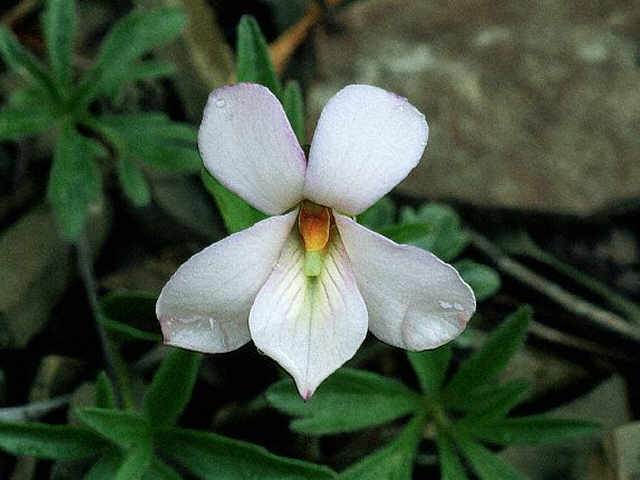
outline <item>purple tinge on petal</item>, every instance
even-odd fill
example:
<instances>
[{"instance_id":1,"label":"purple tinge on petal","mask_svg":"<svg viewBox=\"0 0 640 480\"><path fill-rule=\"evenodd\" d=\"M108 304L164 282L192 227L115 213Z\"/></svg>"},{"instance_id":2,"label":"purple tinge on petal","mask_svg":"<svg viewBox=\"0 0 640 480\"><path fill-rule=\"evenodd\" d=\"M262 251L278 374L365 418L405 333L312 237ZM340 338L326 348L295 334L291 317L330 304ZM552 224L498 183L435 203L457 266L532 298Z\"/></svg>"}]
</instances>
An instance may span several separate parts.
<instances>
[{"instance_id":1,"label":"purple tinge on petal","mask_svg":"<svg viewBox=\"0 0 640 480\"><path fill-rule=\"evenodd\" d=\"M293 376L300 395L306 400L310 398L320 383L353 356L364 339L367 331L367 310L356 284L347 256L339 236L334 235L329 243L323 271L318 277L311 278L304 275L304 250L298 235L293 233L284 248L276 266L256 298L249 317L251 336L258 349L274 359Z\"/></svg>"},{"instance_id":2,"label":"purple tinge on petal","mask_svg":"<svg viewBox=\"0 0 640 480\"><path fill-rule=\"evenodd\" d=\"M301 201L306 165L305 155L297 140L283 109L276 97L266 88L258 84L241 83L216 89L210 94L199 131L198 145L206 168L217 180L256 208L268 214L281 214Z\"/></svg>"},{"instance_id":3,"label":"purple tinge on petal","mask_svg":"<svg viewBox=\"0 0 640 480\"><path fill-rule=\"evenodd\" d=\"M271 272L294 225L297 214L297 209L285 215L268 218L243 231L231 235L199 252L182 265L163 288L156 305L156 311L166 343L188 349L212 353L224 352L236 349L249 341L248 316L255 297Z\"/></svg>"},{"instance_id":4,"label":"purple tinge on petal","mask_svg":"<svg viewBox=\"0 0 640 480\"><path fill-rule=\"evenodd\" d=\"M304 197L347 214L358 214L365 210L399 183L418 164L427 142L428 128L424 115L411 105L405 98L376 87L365 85L349 85L336 94L323 109L311 145L304 189Z\"/></svg>"},{"instance_id":5,"label":"purple tinge on petal","mask_svg":"<svg viewBox=\"0 0 640 480\"><path fill-rule=\"evenodd\" d=\"M456 270L429 252L415 247L398 244L357 224L354 220L334 212L334 217L347 252L359 287L369 312L369 330L381 340L392 345L411 350L421 350L435 348L450 341L464 330L476 307L475 297L472 290L462 279Z\"/></svg>"}]
</instances>

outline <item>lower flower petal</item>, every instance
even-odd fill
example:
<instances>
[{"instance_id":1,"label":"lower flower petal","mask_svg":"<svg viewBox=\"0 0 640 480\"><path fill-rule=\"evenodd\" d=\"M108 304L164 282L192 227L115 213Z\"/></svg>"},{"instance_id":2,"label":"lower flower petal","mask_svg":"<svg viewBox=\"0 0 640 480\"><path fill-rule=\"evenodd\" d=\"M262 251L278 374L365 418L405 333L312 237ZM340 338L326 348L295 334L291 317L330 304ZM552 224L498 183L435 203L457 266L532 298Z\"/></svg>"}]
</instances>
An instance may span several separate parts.
<instances>
[{"instance_id":1,"label":"lower flower petal","mask_svg":"<svg viewBox=\"0 0 640 480\"><path fill-rule=\"evenodd\" d=\"M464 330L476 307L475 297L472 290L461 278L456 270L429 252L412 246L400 245L358 224L352 219L334 212L335 220L369 313L369 330L381 340L392 345L411 350L421 350L435 348L450 341Z\"/></svg>"},{"instance_id":2,"label":"lower flower petal","mask_svg":"<svg viewBox=\"0 0 640 480\"><path fill-rule=\"evenodd\" d=\"M156 304L156 312L162 328L165 343L193 350L211 353L227 352L236 349L249 341L248 317L254 298L266 280L278 259L283 246L293 227L297 214L296 210L285 215L268 218L243 231L231 235L199 252L182 265L164 287Z\"/></svg>"},{"instance_id":3,"label":"lower flower petal","mask_svg":"<svg viewBox=\"0 0 640 480\"><path fill-rule=\"evenodd\" d=\"M258 294L250 313L249 324L252 338L258 349L274 359L291 374L302 397L308 399L322 381L354 355L366 336L368 320L366 307L358 289L342 242L335 231L328 245L323 271L316 277L309 277L304 275L304 249L297 233L290 236L272 273Z\"/></svg>"}]
</instances>

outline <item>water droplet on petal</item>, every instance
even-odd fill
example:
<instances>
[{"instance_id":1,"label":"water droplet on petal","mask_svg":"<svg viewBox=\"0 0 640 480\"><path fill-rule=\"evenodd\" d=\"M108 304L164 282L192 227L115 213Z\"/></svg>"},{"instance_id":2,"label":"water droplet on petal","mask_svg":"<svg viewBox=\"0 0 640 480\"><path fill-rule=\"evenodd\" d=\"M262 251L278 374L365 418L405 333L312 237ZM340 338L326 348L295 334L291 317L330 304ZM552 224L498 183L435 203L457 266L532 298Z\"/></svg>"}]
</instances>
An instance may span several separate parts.
<instances>
[{"instance_id":1,"label":"water droplet on petal","mask_svg":"<svg viewBox=\"0 0 640 480\"><path fill-rule=\"evenodd\" d=\"M226 106L226 102L224 99L220 98L218 99L217 99L215 104L217 108L223 108Z\"/></svg>"},{"instance_id":2,"label":"water droplet on petal","mask_svg":"<svg viewBox=\"0 0 640 480\"><path fill-rule=\"evenodd\" d=\"M444 309L448 309L452 308L452 304L451 303L440 300L438 303L439 303L440 307Z\"/></svg>"},{"instance_id":3,"label":"water droplet on petal","mask_svg":"<svg viewBox=\"0 0 640 480\"><path fill-rule=\"evenodd\" d=\"M459 303L455 303L454 306L455 309L459 311L463 311L464 310L463 306Z\"/></svg>"}]
</instances>

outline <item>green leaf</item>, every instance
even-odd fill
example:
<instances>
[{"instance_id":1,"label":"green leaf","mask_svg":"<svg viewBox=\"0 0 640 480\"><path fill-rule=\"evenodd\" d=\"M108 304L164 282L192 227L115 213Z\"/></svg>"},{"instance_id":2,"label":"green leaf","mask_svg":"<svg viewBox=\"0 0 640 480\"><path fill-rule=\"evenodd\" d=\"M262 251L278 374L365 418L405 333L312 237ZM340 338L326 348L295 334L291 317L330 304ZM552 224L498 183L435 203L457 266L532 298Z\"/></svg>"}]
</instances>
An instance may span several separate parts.
<instances>
[{"instance_id":1,"label":"green leaf","mask_svg":"<svg viewBox=\"0 0 640 480\"><path fill-rule=\"evenodd\" d=\"M156 457L153 457L151 462L151 466L143 478L146 480L182 480L182 477L174 470L161 460Z\"/></svg>"},{"instance_id":2,"label":"green leaf","mask_svg":"<svg viewBox=\"0 0 640 480\"><path fill-rule=\"evenodd\" d=\"M295 431L315 435L319 435L346 432L381 424L404 416L421 408L422 397L411 391L400 382L369 372L342 367L325 381L311 399L305 402L300 397L292 381L288 379L276 383L267 390L266 397L270 404L277 409L292 415L303 417L292 421L291 428Z\"/></svg>"},{"instance_id":3,"label":"green leaf","mask_svg":"<svg viewBox=\"0 0 640 480\"><path fill-rule=\"evenodd\" d=\"M113 384L104 371L103 371L98 374L95 385L96 391L96 407L106 409L112 409L116 408L116 399Z\"/></svg>"},{"instance_id":4,"label":"green leaf","mask_svg":"<svg viewBox=\"0 0 640 480\"><path fill-rule=\"evenodd\" d=\"M438 432L436 439L441 469L441 480L466 480L468 479L454 443L449 437L449 436L442 432Z\"/></svg>"},{"instance_id":5,"label":"green leaf","mask_svg":"<svg viewBox=\"0 0 640 480\"><path fill-rule=\"evenodd\" d=\"M183 411L190 399L195 384L200 363L202 356L198 353L177 348L172 348L154 376L152 383L146 391L144 399L144 412L152 425L173 425Z\"/></svg>"},{"instance_id":6,"label":"green leaf","mask_svg":"<svg viewBox=\"0 0 640 480\"><path fill-rule=\"evenodd\" d=\"M243 480L253 478L264 480L296 480L300 479L319 480L335 478L335 474L330 469L299 460L282 457L272 454L260 446L228 438L211 433L175 428L164 428L157 432L156 445L164 456L182 465L197 477L224 480Z\"/></svg>"},{"instance_id":7,"label":"green leaf","mask_svg":"<svg viewBox=\"0 0 640 480\"><path fill-rule=\"evenodd\" d=\"M102 314L100 320L109 333L115 336L118 341L139 340L158 342L163 338L157 333L158 325L155 310L155 306L157 299L157 294L140 291L114 291L100 298Z\"/></svg>"},{"instance_id":8,"label":"green leaf","mask_svg":"<svg viewBox=\"0 0 640 480\"><path fill-rule=\"evenodd\" d=\"M8 422L0 421L0 449L17 456L31 456L50 459L65 460L82 459L96 455L107 446L106 442L92 432L78 427L65 425L50 425L39 423Z\"/></svg>"},{"instance_id":9,"label":"green leaf","mask_svg":"<svg viewBox=\"0 0 640 480\"><path fill-rule=\"evenodd\" d=\"M480 480L526 480L525 476L514 469L493 453L483 446L468 438L462 435L457 435L456 439L461 451L469 461L474 471L478 476Z\"/></svg>"},{"instance_id":10,"label":"green leaf","mask_svg":"<svg viewBox=\"0 0 640 480\"><path fill-rule=\"evenodd\" d=\"M52 102L47 93L40 85L35 84L26 87L14 89L10 94L8 102L8 110L26 110L30 109L36 111L36 110L49 111L54 115L57 106Z\"/></svg>"},{"instance_id":11,"label":"green leaf","mask_svg":"<svg viewBox=\"0 0 640 480\"><path fill-rule=\"evenodd\" d=\"M282 97L282 104L285 111L298 140L302 146L305 144L305 122L304 101L301 89L298 83L294 80L288 82L284 90Z\"/></svg>"},{"instance_id":12,"label":"green leaf","mask_svg":"<svg viewBox=\"0 0 640 480\"><path fill-rule=\"evenodd\" d=\"M98 199L101 193L101 173L94 160L99 148L94 141L80 135L72 124L64 124L57 139L53 163L50 173L47 196L54 209L63 236L69 240L73 240L83 231L88 213L89 205L94 201Z\"/></svg>"},{"instance_id":13,"label":"green leaf","mask_svg":"<svg viewBox=\"0 0 640 480\"><path fill-rule=\"evenodd\" d=\"M418 239L411 241L411 244L430 251L445 261L449 261L456 257L467 245L469 241L468 234L461 228L459 216L452 208L446 205L435 203L428 203L416 210L410 207L401 208L401 223L422 223L430 227L429 233Z\"/></svg>"},{"instance_id":14,"label":"green leaf","mask_svg":"<svg viewBox=\"0 0 640 480\"><path fill-rule=\"evenodd\" d=\"M387 237L397 243L406 244L415 244L420 242L423 238L431 233L432 229L430 225L423 223L401 223L403 224L392 225L380 228L379 233Z\"/></svg>"},{"instance_id":15,"label":"green leaf","mask_svg":"<svg viewBox=\"0 0 640 480\"><path fill-rule=\"evenodd\" d=\"M351 466L339 475L340 480L411 480L416 450L423 436L425 418L421 415L416 415L409 423L402 432L394 441L365 458L356 464Z\"/></svg>"},{"instance_id":16,"label":"green leaf","mask_svg":"<svg viewBox=\"0 0 640 480\"><path fill-rule=\"evenodd\" d=\"M131 63L150 51L154 48L171 41L181 33L186 22L186 17L181 9L172 7L149 10L136 10L120 20L109 32L103 42L98 57L89 71L83 76L80 87L76 93L76 100L81 103L88 103L98 94L120 84L122 78L131 67Z\"/></svg>"},{"instance_id":17,"label":"green leaf","mask_svg":"<svg viewBox=\"0 0 640 480\"><path fill-rule=\"evenodd\" d=\"M452 355L452 350L450 345L445 345L433 350L429 350L421 352L406 352L409 360L418 378L421 389L426 394L432 394L439 391L446 376Z\"/></svg>"},{"instance_id":18,"label":"green leaf","mask_svg":"<svg viewBox=\"0 0 640 480\"><path fill-rule=\"evenodd\" d=\"M359 223L372 230L379 232L383 228L391 225L395 222L396 208L392 200L387 197L383 197L368 209L357 217Z\"/></svg>"},{"instance_id":19,"label":"green leaf","mask_svg":"<svg viewBox=\"0 0 640 480\"><path fill-rule=\"evenodd\" d=\"M169 76L175 73L175 65L170 62L155 60L148 60L129 64L127 68L119 71L104 88L102 92L97 92L97 94L104 94L108 96L115 96L120 88L128 84L151 79L156 77Z\"/></svg>"},{"instance_id":20,"label":"green leaf","mask_svg":"<svg viewBox=\"0 0 640 480\"><path fill-rule=\"evenodd\" d=\"M127 451L117 472L113 478L116 480L141 480L148 469L150 465L152 457L152 445L150 441L142 443L131 448Z\"/></svg>"},{"instance_id":21,"label":"green leaf","mask_svg":"<svg viewBox=\"0 0 640 480\"><path fill-rule=\"evenodd\" d=\"M151 442L149 425L145 418L136 413L125 411L92 407L77 410L77 417L85 424L106 438L123 447L128 448Z\"/></svg>"},{"instance_id":22,"label":"green leaf","mask_svg":"<svg viewBox=\"0 0 640 480\"><path fill-rule=\"evenodd\" d=\"M269 88L277 97L281 97L281 84L275 72L269 53L267 43L255 18L249 15L243 15L237 27L237 43L236 76L238 82L248 82L261 84Z\"/></svg>"},{"instance_id":23,"label":"green leaf","mask_svg":"<svg viewBox=\"0 0 640 480\"><path fill-rule=\"evenodd\" d=\"M122 462L122 455L119 449L112 447L98 460L84 476L82 480L113 480Z\"/></svg>"},{"instance_id":24,"label":"green leaf","mask_svg":"<svg viewBox=\"0 0 640 480\"><path fill-rule=\"evenodd\" d=\"M141 207L149 204L151 200L151 194L145 178L140 168L136 165L134 161L124 155L120 155L118 159L118 174L121 186L127 196L135 206Z\"/></svg>"},{"instance_id":25,"label":"green leaf","mask_svg":"<svg viewBox=\"0 0 640 480\"><path fill-rule=\"evenodd\" d=\"M49 74L35 57L23 47L11 32L6 29L6 27L0 25L0 54L8 66L27 78L34 81L46 91L51 99L55 100L60 97Z\"/></svg>"},{"instance_id":26,"label":"green leaf","mask_svg":"<svg viewBox=\"0 0 640 480\"><path fill-rule=\"evenodd\" d=\"M71 82L73 70L72 60L73 50L73 42L76 29L76 9L74 0L48 0L46 9L43 18L44 33L48 50L51 67L55 78L61 92L65 92Z\"/></svg>"},{"instance_id":27,"label":"green leaf","mask_svg":"<svg viewBox=\"0 0 640 480\"><path fill-rule=\"evenodd\" d=\"M206 189L213 197L219 209L226 227L229 233L234 233L245 229L262 220L268 217L250 205L234 193L225 188L204 169L201 169L201 177Z\"/></svg>"},{"instance_id":28,"label":"green leaf","mask_svg":"<svg viewBox=\"0 0 640 480\"><path fill-rule=\"evenodd\" d=\"M476 388L489 383L497 377L524 342L528 326L533 314L532 309L528 306L524 306L508 316L491 334L481 349L474 352L461 366L444 390L445 404L453 403L457 399L463 398Z\"/></svg>"},{"instance_id":29,"label":"green leaf","mask_svg":"<svg viewBox=\"0 0 640 480\"><path fill-rule=\"evenodd\" d=\"M571 419L561 419L553 418L543 415L534 415L524 417L510 418L484 423L474 423L465 425L465 431L484 441L501 445L518 444L544 444L563 443L584 436L593 435L599 431L599 424L590 421Z\"/></svg>"},{"instance_id":30,"label":"green leaf","mask_svg":"<svg viewBox=\"0 0 640 480\"><path fill-rule=\"evenodd\" d=\"M55 113L44 105L45 108L33 107L20 108L12 107L7 108L0 111L0 140L17 139L37 133L52 126L56 119Z\"/></svg>"},{"instance_id":31,"label":"green leaf","mask_svg":"<svg viewBox=\"0 0 640 480\"><path fill-rule=\"evenodd\" d=\"M477 301L481 301L494 295L500 289L501 281L499 274L493 268L480 264L468 259L464 259L453 264L462 277L472 288L475 294Z\"/></svg>"},{"instance_id":32,"label":"green leaf","mask_svg":"<svg viewBox=\"0 0 640 480\"><path fill-rule=\"evenodd\" d=\"M484 385L474 390L465 398L462 397L456 398L454 402L447 405L450 408L467 411L471 411L461 422L468 422L480 423L490 421L504 417L508 412L524 400L529 391L530 384L525 380L514 380L501 385Z\"/></svg>"},{"instance_id":33,"label":"green leaf","mask_svg":"<svg viewBox=\"0 0 640 480\"><path fill-rule=\"evenodd\" d=\"M87 126L97 131L111 143L121 156L133 157L146 163L152 167L169 171L197 172L201 167L202 163L196 149L196 141L197 135L193 126L169 120L165 115L154 113L138 113L122 115L105 115L99 118L93 118L86 121Z\"/></svg>"}]
</instances>

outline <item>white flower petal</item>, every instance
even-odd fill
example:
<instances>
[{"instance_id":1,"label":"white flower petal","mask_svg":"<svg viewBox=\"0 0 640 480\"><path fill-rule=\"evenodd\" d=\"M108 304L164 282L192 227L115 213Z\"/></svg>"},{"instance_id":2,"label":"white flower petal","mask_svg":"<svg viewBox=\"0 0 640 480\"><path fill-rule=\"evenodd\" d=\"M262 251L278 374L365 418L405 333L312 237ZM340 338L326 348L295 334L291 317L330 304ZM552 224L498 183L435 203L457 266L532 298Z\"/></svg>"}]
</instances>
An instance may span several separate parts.
<instances>
[{"instance_id":1,"label":"white flower petal","mask_svg":"<svg viewBox=\"0 0 640 480\"><path fill-rule=\"evenodd\" d=\"M303 272L304 251L297 234L292 234L289 239L274 270L257 296L249 317L249 325L252 338L258 349L274 359L291 374L302 397L308 399L323 380L352 357L366 336L367 328L367 310L359 292L342 243L337 235L330 241L323 271L317 278L306 277Z\"/></svg>"},{"instance_id":2,"label":"white flower petal","mask_svg":"<svg viewBox=\"0 0 640 480\"><path fill-rule=\"evenodd\" d=\"M435 348L450 341L464 330L476 307L475 297L471 289L461 278L456 270L429 252L412 246L400 245L359 225L353 219L334 213L334 217L369 313L369 330L382 341L408 350L421 350Z\"/></svg>"},{"instance_id":3,"label":"white flower petal","mask_svg":"<svg viewBox=\"0 0 640 480\"><path fill-rule=\"evenodd\" d=\"M234 350L249 341L248 318L253 300L269 275L295 222L297 210L282 216L270 217L243 231L231 235L199 252L182 265L164 287L156 304L156 312L162 328L165 343L189 349L211 353L224 352Z\"/></svg>"},{"instance_id":4,"label":"white flower petal","mask_svg":"<svg viewBox=\"0 0 640 480\"><path fill-rule=\"evenodd\" d=\"M357 214L369 207L401 181L419 162L427 142L428 128L424 115L416 109L404 98L376 87L364 85L350 85L338 92L324 107L316 128L310 151L304 190L305 197L319 204L331 207L349 214Z\"/></svg>"},{"instance_id":5,"label":"white flower petal","mask_svg":"<svg viewBox=\"0 0 640 480\"><path fill-rule=\"evenodd\" d=\"M305 157L281 105L275 96L265 87L255 84L242 83L217 89L210 94L199 131L198 144L206 169L226 187L234 192L256 208L271 215L280 214L297 204L301 200L306 166Z\"/></svg>"}]
</instances>

